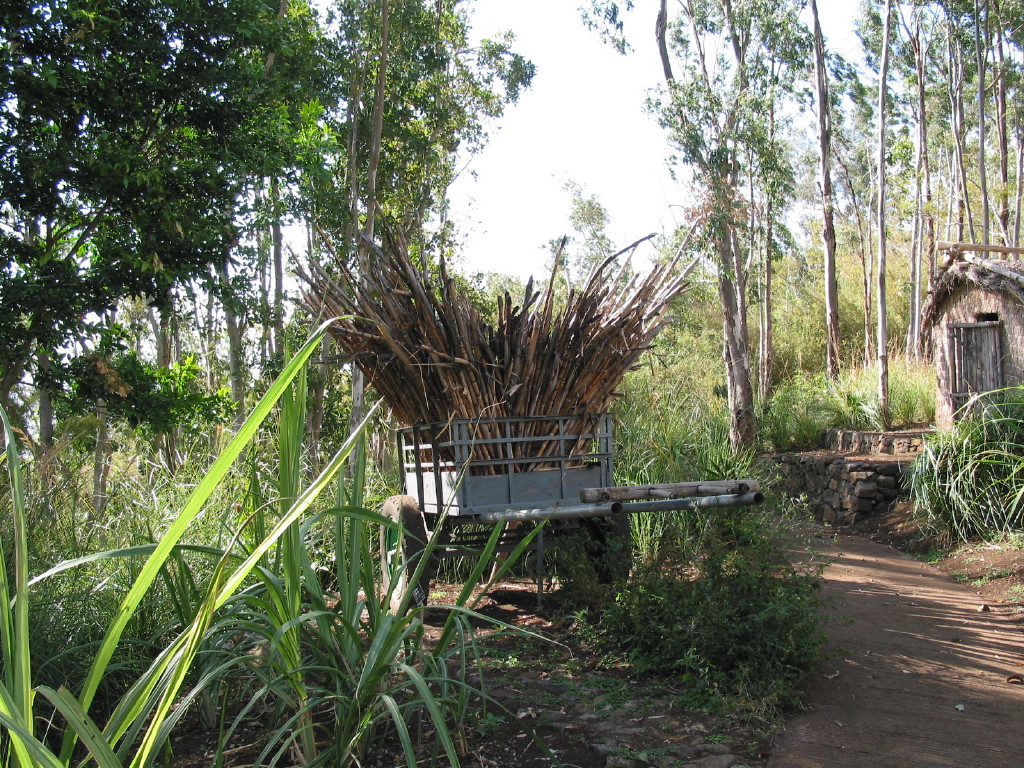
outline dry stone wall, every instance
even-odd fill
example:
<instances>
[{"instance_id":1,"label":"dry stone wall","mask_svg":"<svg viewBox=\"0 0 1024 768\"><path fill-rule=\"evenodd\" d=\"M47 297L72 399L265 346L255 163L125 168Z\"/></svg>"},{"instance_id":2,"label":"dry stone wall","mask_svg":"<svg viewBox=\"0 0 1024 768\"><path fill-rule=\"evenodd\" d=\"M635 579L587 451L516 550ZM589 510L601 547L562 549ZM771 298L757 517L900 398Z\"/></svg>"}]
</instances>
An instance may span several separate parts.
<instances>
[{"instance_id":1,"label":"dry stone wall","mask_svg":"<svg viewBox=\"0 0 1024 768\"><path fill-rule=\"evenodd\" d=\"M827 523L851 526L861 516L888 512L895 500L905 493L905 475L910 465L923 446L923 436L928 430L896 432L859 432L829 428L824 436L825 451L772 456L778 476L784 488L795 497L803 497L817 518Z\"/></svg>"},{"instance_id":2,"label":"dry stone wall","mask_svg":"<svg viewBox=\"0 0 1024 768\"><path fill-rule=\"evenodd\" d=\"M832 428L825 430L823 447L828 451L878 455L918 454L922 449L924 436L933 430L912 430L896 432L865 432Z\"/></svg>"}]
</instances>

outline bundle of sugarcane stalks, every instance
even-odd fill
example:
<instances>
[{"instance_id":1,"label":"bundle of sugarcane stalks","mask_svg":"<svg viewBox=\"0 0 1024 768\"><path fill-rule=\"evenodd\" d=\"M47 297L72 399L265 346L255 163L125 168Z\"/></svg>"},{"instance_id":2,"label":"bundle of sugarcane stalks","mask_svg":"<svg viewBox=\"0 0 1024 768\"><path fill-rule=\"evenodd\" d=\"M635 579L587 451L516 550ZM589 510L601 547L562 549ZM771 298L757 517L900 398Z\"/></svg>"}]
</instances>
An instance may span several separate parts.
<instances>
[{"instance_id":1,"label":"bundle of sugarcane stalks","mask_svg":"<svg viewBox=\"0 0 1024 768\"><path fill-rule=\"evenodd\" d=\"M367 241L368 256L358 271L339 260L334 278L322 266L310 263L302 301L314 317L342 317L332 328L332 336L391 408L401 425L442 424L457 419L577 415L586 420L608 411L620 382L660 331L667 304L684 286L685 274L678 274L676 260L656 264L642 276L631 269L628 256L620 268L611 268L620 257L630 255L646 237L595 267L580 289L571 289L561 302L556 287L557 259L545 288L539 292L531 279L519 304L507 293L499 298L496 322L486 322L466 291L449 273L443 260L433 269L413 263L402 236L387 235L382 248ZM531 427L543 435L543 422Z\"/></svg>"}]
</instances>

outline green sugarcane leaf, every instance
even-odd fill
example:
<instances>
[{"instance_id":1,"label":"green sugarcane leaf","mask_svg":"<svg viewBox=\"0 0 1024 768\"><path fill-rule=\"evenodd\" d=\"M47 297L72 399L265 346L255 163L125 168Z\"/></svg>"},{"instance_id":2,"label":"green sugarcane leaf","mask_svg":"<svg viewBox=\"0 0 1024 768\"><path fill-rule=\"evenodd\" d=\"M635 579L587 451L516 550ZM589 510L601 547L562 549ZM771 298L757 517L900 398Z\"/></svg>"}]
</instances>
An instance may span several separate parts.
<instances>
[{"instance_id":1,"label":"green sugarcane leaf","mask_svg":"<svg viewBox=\"0 0 1024 768\"><path fill-rule=\"evenodd\" d=\"M381 699L385 707L390 714L401 743L406 760L406 764L408 768L415 768L417 761L413 744L407 725L394 697L386 694L382 694Z\"/></svg>"},{"instance_id":2,"label":"green sugarcane leaf","mask_svg":"<svg viewBox=\"0 0 1024 768\"><path fill-rule=\"evenodd\" d=\"M4 646L3 652L5 683L13 700L12 715L19 712L29 733L34 733L33 701L29 623L27 516L18 444L6 411L0 406L0 419L3 425L6 445L6 461L10 482L13 516L14 588L12 593L7 582L9 565L4 561L0 546L0 598L4 601L0 607L0 641Z\"/></svg>"},{"instance_id":3,"label":"green sugarcane leaf","mask_svg":"<svg viewBox=\"0 0 1024 768\"><path fill-rule=\"evenodd\" d=\"M332 320L324 323L289 362L282 373L256 405L235 436L228 444L187 500L182 510L161 539L140 572L107 631L84 683L80 701L83 709L87 712L126 626L152 584L173 548L205 505L234 462L256 435L261 424L315 351ZM74 745L74 736L64 739L62 759L68 760Z\"/></svg>"},{"instance_id":4,"label":"green sugarcane leaf","mask_svg":"<svg viewBox=\"0 0 1024 768\"><path fill-rule=\"evenodd\" d=\"M122 768L123 765L100 730L73 696L63 687L57 690L41 685L38 690L60 713L86 746L99 768Z\"/></svg>"}]
</instances>

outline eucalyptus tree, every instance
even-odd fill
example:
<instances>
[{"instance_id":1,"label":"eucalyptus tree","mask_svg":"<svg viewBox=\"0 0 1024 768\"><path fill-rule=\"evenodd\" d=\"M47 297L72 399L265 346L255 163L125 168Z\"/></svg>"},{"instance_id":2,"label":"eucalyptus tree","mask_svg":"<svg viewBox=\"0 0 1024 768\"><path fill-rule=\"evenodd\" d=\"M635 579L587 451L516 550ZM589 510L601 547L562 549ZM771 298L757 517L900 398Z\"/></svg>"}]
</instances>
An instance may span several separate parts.
<instances>
[{"instance_id":1,"label":"eucalyptus tree","mask_svg":"<svg viewBox=\"0 0 1024 768\"><path fill-rule=\"evenodd\" d=\"M823 223L822 236L824 243L824 285L826 341L826 374L831 379L836 379L839 375L841 348L839 329L838 294L838 283L836 273L836 238L834 218L834 200L831 163L832 155L832 103L829 89L825 47L816 0L810 0L813 26L815 86L818 118L819 161Z\"/></svg>"},{"instance_id":2,"label":"eucalyptus tree","mask_svg":"<svg viewBox=\"0 0 1024 768\"><path fill-rule=\"evenodd\" d=\"M742 197L742 182L751 172L763 178L790 176L788 150L765 117L777 111L779 104L792 97L793 72L803 70L810 37L797 17L802 4L796 0L694 0L681 5L677 16L669 20L666 1L661 1L656 27L666 90L656 109L677 150L679 161L689 173L702 210L704 235L714 255L719 301L723 316L723 346L730 413L730 441L735 445L751 445L755 438L754 396L750 378L750 358L745 300L749 252L743 234L752 200Z\"/></svg>"},{"instance_id":3,"label":"eucalyptus tree","mask_svg":"<svg viewBox=\"0 0 1024 768\"><path fill-rule=\"evenodd\" d=\"M928 124L926 110L928 59L932 39L924 5L913 5L909 9L899 8L899 20L905 44L895 58L896 68L903 71L913 90L914 98L910 100L913 118L916 125L915 150L914 218L910 252L911 288L910 315L907 334L907 349L915 357L921 353L921 300L923 263L925 254L932 254L934 247L934 221L931 215L931 172L928 147Z\"/></svg>"},{"instance_id":4,"label":"eucalyptus tree","mask_svg":"<svg viewBox=\"0 0 1024 768\"><path fill-rule=\"evenodd\" d=\"M883 29L879 68L877 126L877 220L878 251L877 284L877 351L878 373L878 406L882 423L887 426L889 422L888 335L886 293L887 228L886 211L886 160L888 75L893 7L892 0L885 0L883 8Z\"/></svg>"},{"instance_id":5,"label":"eucalyptus tree","mask_svg":"<svg viewBox=\"0 0 1024 768\"><path fill-rule=\"evenodd\" d=\"M1003 13L1003 4L995 0L991 1L990 18L995 17L992 29L993 41L990 46L995 57L992 65L993 95L995 111L995 125L997 137L998 182L996 195L997 201L997 219L1001 238L1004 245L1012 246L1017 243L1011 238L1010 209L1010 195L1011 181L1009 165L1009 131L1010 95L1015 77L1012 55L1013 39L1007 25L1008 19Z\"/></svg>"}]
</instances>

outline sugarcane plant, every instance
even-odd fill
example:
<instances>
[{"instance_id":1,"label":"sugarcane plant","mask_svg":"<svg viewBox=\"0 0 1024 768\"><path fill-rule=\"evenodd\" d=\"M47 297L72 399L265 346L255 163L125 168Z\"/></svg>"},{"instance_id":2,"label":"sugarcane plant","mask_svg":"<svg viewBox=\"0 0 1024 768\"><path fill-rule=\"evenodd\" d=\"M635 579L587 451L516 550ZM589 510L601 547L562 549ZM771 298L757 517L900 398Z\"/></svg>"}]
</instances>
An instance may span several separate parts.
<instances>
[{"instance_id":1,"label":"sugarcane plant","mask_svg":"<svg viewBox=\"0 0 1024 768\"><path fill-rule=\"evenodd\" d=\"M368 524L400 525L362 508L361 479L337 484L334 504L319 503L359 444L376 406L312 481L304 485L299 478L304 368L327 329L326 322L290 361L194 489L164 534L148 545L85 555L29 578L28 510L21 447L6 413L0 408L5 443L2 458L8 477L11 538L0 549L0 768L63 768L91 761L101 768L146 768L155 765L181 720L196 701L218 702L211 692L242 679L258 690L245 705L224 708L217 754L256 703L273 699L281 721L269 724L259 765L273 765L287 755L290 763L348 765L381 733L394 734L409 767L419 760L409 723L426 716L437 736L432 746L458 765L457 726L474 692L458 674L472 657L467 624L471 582L449 615L433 652L424 653L422 615L405 594L397 611L388 610L392 595L381 593L379 567L369 544ZM33 586L57 573L106 558L139 558L138 574L97 646L85 681L78 692L33 681L30 604ZM263 536L252 536L256 513L239 522L224 548L185 545L185 536L237 459L256 443L258 431L275 409L280 415L277 519L264 520ZM213 573L196 586L197 599L178 601L185 620L153 662L124 689L101 723L94 701L102 679L118 666L118 651L127 625L170 566L185 567L184 551L214 557ZM328 594L314 574L307 546L312 528L326 520L333 531L335 593ZM263 641L272 652L267 664L254 664L250 649ZM423 572L430 550L419 561L394 565ZM475 573L479 582L495 543L489 545ZM64 731L62 738L50 739L54 724ZM246 642L225 642L242 636Z\"/></svg>"}]
</instances>

